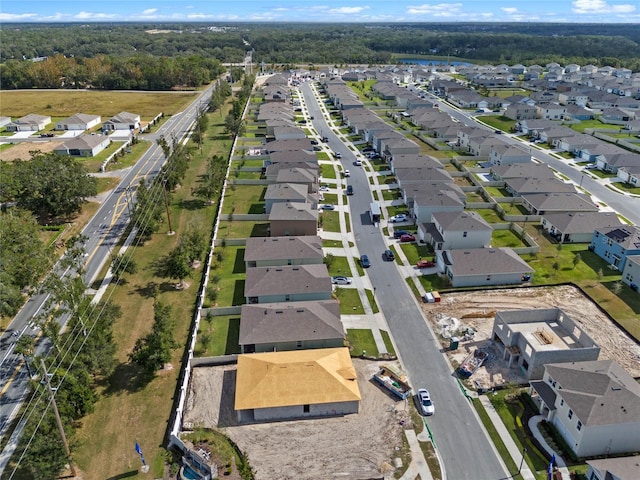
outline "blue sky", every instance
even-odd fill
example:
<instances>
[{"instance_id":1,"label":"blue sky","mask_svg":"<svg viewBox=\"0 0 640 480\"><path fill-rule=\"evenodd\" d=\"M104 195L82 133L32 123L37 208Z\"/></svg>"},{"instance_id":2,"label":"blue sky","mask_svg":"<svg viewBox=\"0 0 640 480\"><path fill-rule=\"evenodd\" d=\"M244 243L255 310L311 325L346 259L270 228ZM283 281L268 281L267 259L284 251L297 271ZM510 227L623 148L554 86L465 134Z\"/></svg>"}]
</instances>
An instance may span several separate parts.
<instances>
[{"instance_id":1,"label":"blue sky","mask_svg":"<svg viewBox=\"0 0 640 480\"><path fill-rule=\"evenodd\" d=\"M110 22L133 21L164 22L286 22L481 22L583 22L609 23L640 23L640 0L455 0L451 1L401 0L234 0L108 0L103 2L80 0L3 0L0 4L0 22Z\"/></svg>"}]
</instances>

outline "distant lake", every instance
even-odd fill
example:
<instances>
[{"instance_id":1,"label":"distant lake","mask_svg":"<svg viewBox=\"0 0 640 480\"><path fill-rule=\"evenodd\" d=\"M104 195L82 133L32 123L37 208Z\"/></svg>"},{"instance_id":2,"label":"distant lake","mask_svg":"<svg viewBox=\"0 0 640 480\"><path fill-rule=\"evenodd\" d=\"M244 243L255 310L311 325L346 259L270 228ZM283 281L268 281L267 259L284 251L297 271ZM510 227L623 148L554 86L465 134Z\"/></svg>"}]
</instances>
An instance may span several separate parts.
<instances>
[{"instance_id":1,"label":"distant lake","mask_svg":"<svg viewBox=\"0 0 640 480\"><path fill-rule=\"evenodd\" d=\"M451 61L447 62L446 60L438 59L422 58L418 59L404 58L399 61L402 63L409 64L432 65L441 65L464 66L469 66L473 64L465 62L455 61Z\"/></svg>"}]
</instances>

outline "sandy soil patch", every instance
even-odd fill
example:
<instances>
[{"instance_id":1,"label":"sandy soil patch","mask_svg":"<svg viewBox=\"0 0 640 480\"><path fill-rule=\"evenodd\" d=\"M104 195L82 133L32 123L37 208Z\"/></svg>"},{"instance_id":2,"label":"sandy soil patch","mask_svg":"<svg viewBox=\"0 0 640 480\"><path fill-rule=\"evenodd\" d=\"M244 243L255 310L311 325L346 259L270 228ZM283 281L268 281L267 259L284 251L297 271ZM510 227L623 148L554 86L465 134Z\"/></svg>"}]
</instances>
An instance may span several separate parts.
<instances>
[{"instance_id":1,"label":"sandy soil patch","mask_svg":"<svg viewBox=\"0 0 640 480\"><path fill-rule=\"evenodd\" d=\"M599 359L613 359L622 366L634 377L640 377L640 346L622 331L588 298L577 288L570 286L527 288L441 294L442 301L438 304L423 304L423 309L435 332L440 337L444 348L449 346L448 336L452 333L442 333L443 325L459 324L454 335L458 335L462 338L467 327L475 331L473 337L461 342L459 350L447 353L455 366L462 362L466 356L477 347L490 350L489 361L471 378L477 386L488 388L510 382L525 382L516 368L509 368L502 360L501 352L490 341L495 311L542 308L562 308L601 348Z\"/></svg>"},{"instance_id":2,"label":"sandy soil patch","mask_svg":"<svg viewBox=\"0 0 640 480\"><path fill-rule=\"evenodd\" d=\"M0 151L0 160L5 161L13 161L18 159L29 160L32 156L29 152L38 150L42 153L50 153L63 142L55 141L42 141L40 142L21 142L16 144L10 148Z\"/></svg>"},{"instance_id":3,"label":"sandy soil patch","mask_svg":"<svg viewBox=\"0 0 640 480\"><path fill-rule=\"evenodd\" d=\"M402 445L402 431L404 426L411 428L407 403L397 401L370 380L382 362L376 362L354 359L362 400L358 414L339 417L238 425L233 407L235 386L235 366L207 367L194 368L191 379L190 390L184 417L185 428L200 426L208 428L217 427L237 444L247 456L256 473L256 480L297 480L326 478L355 479L378 477L385 463L389 465L398 454L396 449Z\"/></svg>"}]
</instances>

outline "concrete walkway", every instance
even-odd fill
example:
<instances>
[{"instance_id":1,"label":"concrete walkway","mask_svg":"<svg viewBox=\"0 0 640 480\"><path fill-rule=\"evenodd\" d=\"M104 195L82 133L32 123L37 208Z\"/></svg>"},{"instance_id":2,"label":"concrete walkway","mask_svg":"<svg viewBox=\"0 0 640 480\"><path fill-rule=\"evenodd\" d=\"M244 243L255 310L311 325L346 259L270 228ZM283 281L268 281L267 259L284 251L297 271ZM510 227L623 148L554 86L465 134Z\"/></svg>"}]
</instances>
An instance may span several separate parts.
<instances>
[{"instance_id":1,"label":"concrete walkway","mask_svg":"<svg viewBox=\"0 0 640 480\"><path fill-rule=\"evenodd\" d=\"M403 480L414 480L419 476L421 480L432 480L433 478L419 443L419 439L414 430L405 430L404 432L410 448L411 454L411 463L400 479ZM420 441L430 441L427 439L423 439L422 434L420 434Z\"/></svg>"},{"instance_id":2,"label":"concrete walkway","mask_svg":"<svg viewBox=\"0 0 640 480\"><path fill-rule=\"evenodd\" d=\"M558 469L562 474L563 478L570 478L570 473L559 453L554 451L547 443L539 429L539 423L546 418L541 415L537 415L530 418L528 422L528 425L533 435L548 455L552 455L555 456L555 463Z\"/></svg>"}]
</instances>

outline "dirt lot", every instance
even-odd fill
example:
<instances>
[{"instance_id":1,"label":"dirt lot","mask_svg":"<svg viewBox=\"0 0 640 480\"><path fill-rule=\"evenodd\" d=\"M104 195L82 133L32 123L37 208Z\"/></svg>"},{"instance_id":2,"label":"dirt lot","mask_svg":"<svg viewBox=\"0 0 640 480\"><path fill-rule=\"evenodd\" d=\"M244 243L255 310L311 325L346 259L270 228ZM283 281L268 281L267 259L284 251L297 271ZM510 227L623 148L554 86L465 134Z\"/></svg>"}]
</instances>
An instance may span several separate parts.
<instances>
[{"instance_id":1,"label":"dirt lot","mask_svg":"<svg viewBox=\"0 0 640 480\"><path fill-rule=\"evenodd\" d=\"M380 363L354 359L362 400L359 414L335 418L238 425L233 407L235 384L235 366L194 368L184 420L186 427L220 427L248 457L251 465L255 468L257 480L338 478L355 479L379 476L384 464L392 464L398 452L394 449L402 444L402 421L411 426L404 403L396 401L369 380L377 370ZM459 350L449 358L454 365L461 363L467 353L478 347L487 347L494 319L493 312L499 310L562 307L601 347L600 359L614 359L635 377L640 377L640 347L619 330L596 306L577 289L569 286L444 294L440 304L424 304L423 309L437 335L442 329L442 325L456 323L458 333L470 326L475 332L472 339L461 342ZM515 368L509 369L495 350L488 364L471 378L485 389L511 381L523 381ZM448 347L448 340L443 337L443 346ZM454 322L450 317L462 320Z\"/></svg>"},{"instance_id":2,"label":"dirt lot","mask_svg":"<svg viewBox=\"0 0 640 480\"><path fill-rule=\"evenodd\" d=\"M370 380L372 375L378 370L380 363L354 359L362 401L359 414L341 417L270 423L258 423L238 426L233 408L235 385L235 366L195 368L192 375L189 397L184 418L185 425L208 427L222 427L222 431L233 440L247 456L256 473L256 480L273 480L335 478L346 479L379 478L383 469L397 456L396 448L402 445L402 421L410 425L405 403L396 401Z\"/></svg>"},{"instance_id":3,"label":"dirt lot","mask_svg":"<svg viewBox=\"0 0 640 480\"><path fill-rule=\"evenodd\" d=\"M24 142L18 143L7 149L0 151L0 160L5 161L12 161L19 159L27 160L31 158L30 151L38 150L43 153L47 153L51 152L63 142L58 141L43 141L39 142Z\"/></svg>"},{"instance_id":4,"label":"dirt lot","mask_svg":"<svg viewBox=\"0 0 640 480\"><path fill-rule=\"evenodd\" d=\"M464 336L465 327L470 327L476 332L471 339L461 342L459 350L453 354L449 353L452 363L456 365L462 362L467 354L477 348L489 348L492 352L487 366L482 368L472 378L478 387L488 388L512 381L523 382L516 368L509 368L501 359L501 355L495 347L491 349L489 341L493 325L494 317L493 312L499 310L507 310L560 307L601 347L599 359L613 359L622 366L634 377L640 377L640 347L624 333L586 297L576 288L569 286L496 290L481 292L443 294L441 304L424 304L423 309L436 334L440 334L444 325L458 325L454 335ZM443 338L443 346L448 347L448 340Z\"/></svg>"}]
</instances>

